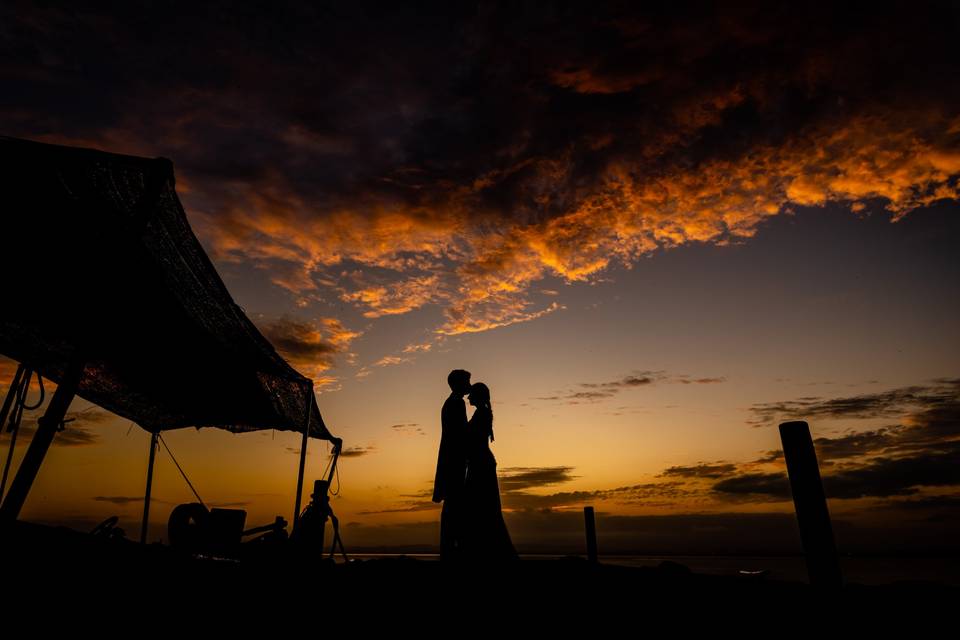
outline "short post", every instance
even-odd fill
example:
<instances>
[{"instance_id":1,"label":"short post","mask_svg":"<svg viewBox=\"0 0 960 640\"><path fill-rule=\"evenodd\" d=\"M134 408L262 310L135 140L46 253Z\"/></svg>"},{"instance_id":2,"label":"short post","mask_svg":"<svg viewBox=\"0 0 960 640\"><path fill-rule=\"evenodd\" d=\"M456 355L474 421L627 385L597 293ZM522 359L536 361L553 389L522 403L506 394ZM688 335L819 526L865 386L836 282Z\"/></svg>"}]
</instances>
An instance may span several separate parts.
<instances>
[{"instance_id":1,"label":"short post","mask_svg":"<svg viewBox=\"0 0 960 640\"><path fill-rule=\"evenodd\" d=\"M594 508L591 506L585 506L584 511L588 561L595 564L598 560L596 532Z\"/></svg>"},{"instance_id":2,"label":"short post","mask_svg":"<svg viewBox=\"0 0 960 640\"><path fill-rule=\"evenodd\" d=\"M793 421L780 424L779 429L802 543L806 559L810 584L819 587L840 587L842 583L842 574L815 451L808 424L804 421Z\"/></svg>"},{"instance_id":3,"label":"short post","mask_svg":"<svg viewBox=\"0 0 960 640\"><path fill-rule=\"evenodd\" d=\"M140 540L140 544L146 544L150 504L151 498L153 473L155 460L155 456L159 443L159 431L151 432L149 459L144 503L144 507Z\"/></svg>"}]
</instances>

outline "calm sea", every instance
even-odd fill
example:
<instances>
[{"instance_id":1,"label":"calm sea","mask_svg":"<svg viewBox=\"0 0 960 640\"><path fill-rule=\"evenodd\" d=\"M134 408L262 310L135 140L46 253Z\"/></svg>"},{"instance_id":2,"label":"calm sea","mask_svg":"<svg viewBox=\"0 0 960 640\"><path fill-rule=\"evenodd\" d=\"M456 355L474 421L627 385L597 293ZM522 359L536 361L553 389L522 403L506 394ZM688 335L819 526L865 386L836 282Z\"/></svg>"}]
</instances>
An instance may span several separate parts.
<instances>
[{"instance_id":1,"label":"calm sea","mask_svg":"<svg viewBox=\"0 0 960 640\"><path fill-rule=\"evenodd\" d=\"M934 558L918 557L843 557L841 561L845 581L863 584L886 584L898 581L929 581L956 586L960 586L960 557ZM664 561L680 563L697 573L720 575L738 575L740 571L769 571L768 578L781 580L808 581L804 559L796 556L773 557L725 556L648 556L623 555L619 556L600 556L600 562L639 567L655 567ZM350 557L361 559L404 556L425 560L439 560L438 554L412 554L355 554ZM565 557L564 555L536 554L521 554L522 558L532 560L550 560Z\"/></svg>"}]
</instances>

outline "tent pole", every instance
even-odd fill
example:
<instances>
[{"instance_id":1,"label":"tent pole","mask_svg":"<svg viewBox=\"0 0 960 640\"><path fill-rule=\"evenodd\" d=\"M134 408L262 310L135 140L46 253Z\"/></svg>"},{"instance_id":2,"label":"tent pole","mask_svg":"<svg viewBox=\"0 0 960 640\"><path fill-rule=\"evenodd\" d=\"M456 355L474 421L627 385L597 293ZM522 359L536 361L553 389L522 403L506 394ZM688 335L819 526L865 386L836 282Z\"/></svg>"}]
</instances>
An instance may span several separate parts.
<instances>
[{"instance_id":1,"label":"tent pole","mask_svg":"<svg viewBox=\"0 0 960 640\"><path fill-rule=\"evenodd\" d=\"M155 459L155 454L158 447L159 432L151 432L149 461L144 502L144 507L140 540L140 544L146 544L150 503L151 498L153 474Z\"/></svg>"},{"instance_id":2,"label":"tent pole","mask_svg":"<svg viewBox=\"0 0 960 640\"><path fill-rule=\"evenodd\" d=\"M7 419L16 398L19 405L17 397L21 392L21 379L24 374L25 366L20 364L11 383L3 405L0 409L0 435L4 432ZM10 441L6 460L0 481L0 504L2 502L6 487L9 470L11 466L13 456L16 442L15 441L16 433L11 432ZM30 376L29 370L26 371L28 381ZM16 410L13 417L16 421Z\"/></svg>"},{"instance_id":3,"label":"tent pole","mask_svg":"<svg viewBox=\"0 0 960 640\"><path fill-rule=\"evenodd\" d=\"M298 479L295 503L295 511L292 522L294 532L298 526L301 503L301 497L303 486L305 462L312 410L312 387L310 391L307 395L307 400L306 417L302 439L300 455Z\"/></svg>"},{"instance_id":4,"label":"tent pole","mask_svg":"<svg viewBox=\"0 0 960 640\"><path fill-rule=\"evenodd\" d=\"M20 364L11 383L4 401L2 408L0 408L0 432L2 432L8 415L13 403L15 396L20 385L20 381L25 369L24 365Z\"/></svg>"},{"instance_id":5,"label":"tent pole","mask_svg":"<svg viewBox=\"0 0 960 640\"><path fill-rule=\"evenodd\" d=\"M25 454L8 494L0 507L0 524L11 524L17 519L49 448L62 423L67 410L74 397L84 370L84 363L77 358L68 363L58 386L43 416L38 419L38 427L29 447Z\"/></svg>"}]
</instances>

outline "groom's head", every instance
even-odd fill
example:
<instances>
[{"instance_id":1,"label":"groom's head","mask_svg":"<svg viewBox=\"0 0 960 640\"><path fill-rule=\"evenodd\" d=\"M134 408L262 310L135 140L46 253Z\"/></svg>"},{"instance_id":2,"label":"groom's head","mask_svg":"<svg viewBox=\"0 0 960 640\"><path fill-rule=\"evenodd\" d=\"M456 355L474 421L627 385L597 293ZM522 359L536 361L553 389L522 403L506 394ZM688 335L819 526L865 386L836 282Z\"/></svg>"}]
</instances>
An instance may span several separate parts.
<instances>
[{"instance_id":1,"label":"groom's head","mask_svg":"<svg viewBox=\"0 0 960 640\"><path fill-rule=\"evenodd\" d=\"M470 392L470 372L461 369L457 369L450 372L448 376L448 383L453 393L464 395Z\"/></svg>"}]
</instances>

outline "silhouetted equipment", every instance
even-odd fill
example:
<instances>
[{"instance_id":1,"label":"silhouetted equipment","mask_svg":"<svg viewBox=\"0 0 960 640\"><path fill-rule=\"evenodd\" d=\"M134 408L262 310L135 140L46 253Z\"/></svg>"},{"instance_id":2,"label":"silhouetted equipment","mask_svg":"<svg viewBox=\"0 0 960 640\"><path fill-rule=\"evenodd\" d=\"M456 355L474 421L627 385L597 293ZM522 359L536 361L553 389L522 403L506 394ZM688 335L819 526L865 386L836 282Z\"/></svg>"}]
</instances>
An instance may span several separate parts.
<instances>
[{"instance_id":1,"label":"silhouetted equipment","mask_svg":"<svg viewBox=\"0 0 960 640\"><path fill-rule=\"evenodd\" d=\"M810 583L815 586L834 587L842 586L842 573L814 447L808 424L804 420L781 423L779 429L801 537L807 564Z\"/></svg>"},{"instance_id":2,"label":"silhouetted equipment","mask_svg":"<svg viewBox=\"0 0 960 640\"><path fill-rule=\"evenodd\" d=\"M200 503L179 504L172 510L168 520L168 538L170 546L192 553L199 552L206 545L208 510Z\"/></svg>"},{"instance_id":3,"label":"silhouetted equipment","mask_svg":"<svg viewBox=\"0 0 960 640\"><path fill-rule=\"evenodd\" d=\"M231 558L236 558L239 554L243 536L253 532L274 531L278 524L287 525L281 516L273 524L255 528L249 532L244 529L247 514L245 510L217 508L208 509L200 503L179 504L172 512L168 521L168 536L171 546L191 554L205 554Z\"/></svg>"},{"instance_id":4,"label":"silhouetted equipment","mask_svg":"<svg viewBox=\"0 0 960 640\"><path fill-rule=\"evenodd\" d=\"M235 509L213 508L210 512L208 523L209 531L208 533L212 551L220 555L234 555L238 552L242 539L247 515L245 510Z\"/></svg>"},{"instance_id":5,"label":"silhouetted equipment","mask_svg":"<svg viewBox=\"0 0 960 640\"><path fill-rule=\"evenodd\" d=\"M584 509L586 535L587 551L588 560L591 562L598 562L596 531L594 508L591 506L586 506Z\"/></svg>"},{"instance_id":6,"label":"silhouetted equipment","mask_svg":"<svg viewBox=\"0 0 960 640\"><path fill-rule=\"evenodd\" d=\"M7 302L0 317L0 352L59 384L0 510L0 523L16 520L39 468L75 394L135 423L152 434L171 429L213 427L239 432L267 429L298 431L309 437L332 440L316 404L312 382L289 365L235 303L191 229L176 193L172 162L0 137L0 190L3 194L4 246L0 254L0 272L28 276L6 278L2 295ZM306 450L301 446L301 475Z\"/></svg>"},{"instance_id":7,"label":"silhouetted equipment","mask_svg":"<svg viewBox=\"0 0 960 640\"><path fill-rule=\"evenodd\" d=\"M338 545L345 561L349 561L339 533L339 522L330 505L328 493L329 485L329 480L316 480L311 501L305 509L294 529L291 540L305 557L317 560L322 559L325 539L325 526L328 518L332 521L333 537L329 555L331 559L335 556Z\"/></svg>"},{"instance_id":8,"label":"silhouetted equipment","mask_svg":"<svg viewBox=\"0 0 960 640\"><path fill-rule=\"evenodd\" d=\"M270 524L252 528L244 531L243 536L259 534L264 534L249 541L256 544L277 543L282 543L288 539L288 535L286 529L288 522L281 516L277 516L274 522Z\"/></svg>"},{"instance_id":9,"label":"silhouetted equipment","mask_svg":"<svg viewBox=\"0 0 960 640\"><path fill-rule=\"evenodd\" d=\"M113 539L121 539L125 538L125 531L117 525L119 521L119 517L115 515L106 519L91 530L90 535Z\"/></svg>"}]
</instances>

